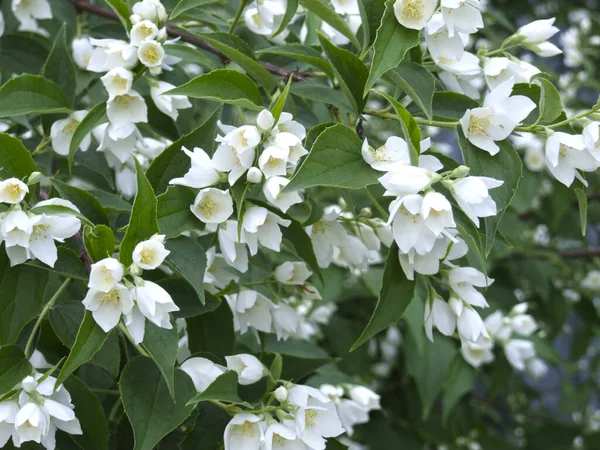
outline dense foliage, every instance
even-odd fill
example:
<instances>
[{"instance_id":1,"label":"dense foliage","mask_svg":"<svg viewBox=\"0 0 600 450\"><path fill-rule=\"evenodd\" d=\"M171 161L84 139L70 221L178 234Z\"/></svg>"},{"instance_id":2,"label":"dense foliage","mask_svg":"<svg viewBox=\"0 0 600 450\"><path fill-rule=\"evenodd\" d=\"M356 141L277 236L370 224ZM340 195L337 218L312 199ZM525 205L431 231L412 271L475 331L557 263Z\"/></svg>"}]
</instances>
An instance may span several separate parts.
<instances>
[{"instance_id":1,"label":"dense foliage","mask_svg":"<svg viewBox=\"0 0 600 450\"><path fill-rule=\"evenodd\" d=\"M600 363L596 334L600 326L599 200L600 116L597 75L600 25L591 4L465 0L10 0L0 6L0 447L33 449L140 450L536 449L600 448L600 411L596 409Z\"/></svg>"}]
</instances>

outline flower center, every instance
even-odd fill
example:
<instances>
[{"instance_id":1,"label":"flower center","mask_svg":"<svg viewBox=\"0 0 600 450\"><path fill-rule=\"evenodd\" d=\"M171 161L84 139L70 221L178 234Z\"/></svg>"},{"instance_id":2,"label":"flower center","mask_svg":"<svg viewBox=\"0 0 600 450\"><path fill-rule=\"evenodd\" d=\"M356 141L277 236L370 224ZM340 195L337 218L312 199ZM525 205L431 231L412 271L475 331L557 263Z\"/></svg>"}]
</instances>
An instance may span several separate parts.
<instances>
[{"instance_id":1,"label":"flower center","mask_svg":"<svg viewBox=\"0 0 600 450\"><path fill-rule=\"evenodd\" d=\"M150 27L146 25L143 25L138 28L138 29L140 33L141 34L146 38L151 35L153 34L153 29Z\"/></svg>"},{"instance_id":2,"label":"flower center","mask_svg":"<svg viewBox=\"0 0 600 450\"><path fill-rule=\"evenodd\" d=\"M134 99L134 97L130 95L126 94L122 95L116 96L114 100L115 102L116 103L120 105L127 105L133 101Z\"/></svg>"},{"instance_id":3,"label":"flower center","mask_svg":"<svg viewBox=\"0 0 600 450\"><path fill-rule=\"evenodd\" d=\"M148 64L154 64L156 63L160 60L161 56L157 50L151 47L147 49L144 53L144 58Z\"/></svg>"},{"instance_id":4,"label":"flower center","mask_svg":"<svg viewBox=\"0 0 600 450\"><path fill-rule=\"evenodd\" d=\"M314 410L306 410L305 413L305 423L306 427L314 427L315 425L315 419L317 416L317 412Z\"/></svg>"},{"instance_id":5,"label":"flower center","mask_svg":"<svg viewBox=\"0 0 600 450\"><path fill-rule=\"evenodd\" d=\"M320 221L315 223L314 223L312 228L312 232L317 234L321 234L325 233L329 226L327 223Z\"/></svg>"},{"instance_id":6,"label":"flower center","mask_svg":"<svg viewBox=\"0 0 600 450\"><path fill-rule=\"evenodd\" d=\"M8 194L12 201L17 201L21 196L23 192L23 189L18 184L14 183L11 184L10 184L5 188L5 192Z\"/></svg>"},{"instance_id":7,"label":"flower center","mask_svg":"<svg viewBox=\"0 0 600 450\"><path fill-rule=\"evenodd\" d=\"M247 421L243 423L243 424L235 426L234 434L239 434L248 437L253 437L255 433L255 430L252 423L248 421Z\"/></svg>"},{"instance_id":8,"label":"flower center","mask_svg":"<svg viewBox=\"0 0 600 450\"><path fill-rule=\"evenodd\" d=\"M562 144L560 144L559 152L559 156L562 158L566 158L567 156L567 149L566 145Z\"/></svg>"},{"instance_id":9,"label":"flower center","mask_svg":"<svg viewBox=\"0 0 600 450\"><path fill-rule=\"evenodd\" d=\"M485 118L479 118L471 115L468 131L469 135L475 135L483 137L487 137L487 132L486 134L485 128L490 125L489 119Z\"/></svg>"},{"instance_id":10,"label":"flower center","mask_svg":"<svg viewBox=\"0 0 600 450\"><path fill-rule=\"evenodd\" d=\"M126 90L128 80L118 75L115 75L113 78L113 83L120 89L124 91Z\"/></svg>"},{"instance_id":11,"label":"flower center","mask_svg":"<svg viewBox=\"0 0 600 450\"><path fill-rule=\"evenodd\" d=\"M154 259L154 251L150 249L144 248L141 252L140 257L140 261L141 263L146 265L150 265L153 263Z\"/></svg>"},{"instance_id":12,"label":"flower center","mask_svg":"<svg viewBox=\"0 0 600 450\"><path fill-rule=\"evenodd\" d=\"M80 122L78 120L74 119L71 118L63 128L62 132L65 134L69 135L74 134L75 131Z\"/></svg>"},{"instance_id":13,"label":"flower center","mask_svg":"<svg viewBox=\"0 0 600 450\"><path fill-rule=\"evenodd\" d=\"M117 308L119 303L120 297L120 296L117 290L112 290L102 295L101 302L102 304L106 303L110 303L114 308Z\"/></svg>"},{"instance_id":14,"label":"flower center","mask_svg":"<svg viewBox=\"0 0 600 450\"><path fill-rule=\"evenodd\" d=\"M46 231L50 228L49 224L38 224L33 227L32 235L32 239L36 240L40 237L47 238L47 236Z\"/></svg>"},{"instance_id":15,"label":"flower center","mask_svg":"<svg viewBox=\"0 0 600 450\"><path fill-rule=\"evenodd\" d=\"M271 156L267 162L268 165L272 167L276 167L279 163L279 159L272 156Z\"/></svg>"},{"instance_id":16,"label":"flower center","mask_svg":"<svg viewBox=\"0 0 600 450\"><path fill-rule=\"evenodd\" d=\"M423 17L423 0L409 0L405 2L403 14L404 19L415 20L421 20Z\"/></svg>"},{"instance_id":17,"label":"flower center","mask_svg":"<svg viewBox=\"0 0 600 450\"><path fill-rule=\"evenodd\" d=\"M199 203L197 209L205 215L209 220L213 215L218 207L212 198L208 196L204 196Z\"/></svg>"}]
</instances>

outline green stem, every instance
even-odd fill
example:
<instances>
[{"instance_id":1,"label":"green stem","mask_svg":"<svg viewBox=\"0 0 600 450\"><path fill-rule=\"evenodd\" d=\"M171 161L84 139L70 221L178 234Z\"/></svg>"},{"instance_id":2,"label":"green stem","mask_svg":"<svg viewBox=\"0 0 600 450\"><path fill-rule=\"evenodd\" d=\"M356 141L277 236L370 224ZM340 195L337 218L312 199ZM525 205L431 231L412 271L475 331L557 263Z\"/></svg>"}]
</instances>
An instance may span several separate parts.
<instances>
[{"instance_id":1,"label":"green stem","mask_svg":"<svg viewBox=\"0 0 600 450\"><path fill-rule=\"evenodd\" d=\"M35 156L39 154L43 153L46 148L51 141L49 137L44 137L40 142L32 153L32 156Z\"/></svg>"},{"instance_id":2,"label":"green stem","mask_svg":"<svg viewBox=\"0 0 600 450\"><path fill-rule=\"evenodd\" d=\"M512 44L514 45L505 46L507 47L501 46L499 49L486 53L485 56L491 56L502 55L506 53L506 51L520 46L520 44Z\"/></svg>"},{"instance_id":3,"label":"green stem","mask_svg":"<svg viewBox=\"0 0 600 450\"><path fill-rule=\"evenodd\" d=\"M30 357L33 349L32 349L36 334L41 325L42 321L47 313L52 307L56 301L69 284L72 278L67 278L58 289L53 296L44 307L35 323L25 347L25 353L26 357Z\"/></svg>"},{"instance_id":4,"label":"green stem","mask_svg":"<svg viewBox=\"0 0 600 450\"><path fill-rule=\"evenodd\" d=\"M233 33L234 30L239 21L247 3L247 0L240 0L240 5L232 23L230 26L229 30L229 34Z\"/></svg>"},{"instance_id":5,"label":"green stem","mask_svg":"<svg viewBox=\"0 0 600 450\"><path fill-rule=\"evenodd\" d=\"M419 124L430 126L440 127L453 129L457 127L459 123L458 121L453 121L449 122L445 121L438 121L430 120L418 117L414 117L415 122ZM397 120L398 117L394 114L383 111L375 110L365 110L364 113L365 114L391 120Z\"/></svg>"},{"instance_id":6,"label":"green stem","mask_svg":"<svg viewBox=\"0 0 600 450\"><path fill-rule=\"evenodd\" d=\"M117 390L105 389L90 389L92 392L101 395L108 395L119 396L120 394L121 393Z\"/></svg>"},{"instance_id":7,"label":"green stem","mask_svg":"<svg viewBox=\"0 0 600 450\"><path fill-rule=\"evenodd\" d=\"M374 196L366 186L364 189L367 195L367 196L372 203L373 205L379 212L386 221L389 220L389 215Z\"/></svg>"},{"instance_id":8,"label":"green stem","mask_svg":"<svg viewBox=\"0 0 600 450\"><path fill-rule=\"evenodd\" d=\"M119 322L119 328L123 333L125 336L139 352L142 355L148 357L150 356L143 348L141 345L137 344L127 329L125 325L121 322L120 324Z\"/></svg>"},{"instance_id":9,"label":"green stem","mask_svg":"<svg viewBox=\"0 0 600 450\"><path fill-rule=\"evenodd\" d=\"M120 397L119 396L115 402L109 414L108 419L110 422L115 421L118 412L122 403L122 401Z\"/></svg>"}]
</instances>

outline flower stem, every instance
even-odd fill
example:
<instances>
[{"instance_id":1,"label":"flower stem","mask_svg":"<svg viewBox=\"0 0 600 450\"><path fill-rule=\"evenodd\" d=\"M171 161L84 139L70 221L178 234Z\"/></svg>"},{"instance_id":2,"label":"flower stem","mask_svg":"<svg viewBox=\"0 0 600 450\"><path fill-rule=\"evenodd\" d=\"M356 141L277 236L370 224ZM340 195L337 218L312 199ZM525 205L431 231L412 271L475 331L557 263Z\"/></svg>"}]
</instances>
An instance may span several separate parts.
<instances>
[{"instance_id":1,"label":"flower stem","mask_svg":"<svg viewBox=\"0 0 600 450\"><path fill-rule=\"evenodd\" d=\"M124 324L122 322L118 324L119 328L125 336L131 343L137 349L141 355L148 357L150 356L143 348L141 345L136 343L134 339L129 332Z\"/></svg>"},{"instance_id":2,"label":"flower stem","mask_svg":"<svg viewBox=\"0 0 600 450\"><path fill-rule=\"evenodd\" d=\"M367 195L367 196L374 206L386 221L389 220L389 215L374 196L366 186L364 189Z\"/></svg>"},{"instance_id":3,"label":"flower stem","mask_svg":"<svg viewBox=\"0 0 600 450\"><path fill-rule=\"evenodd\" d=\"M232 23L230 26L229 30L229 34L233 33L234 30L241 17L242 14L245 7L248 2L248 0L240 0L240 5Z\"/></svg>"},{"instance_id":4,"label":"flower stem","mask_svg":"<svg viewBox=\"0 0 600 450\"><path fill-rule=\"evenodd\" d=\"M42 310L36 322L35 323L25 347L25 353L26 357L31 356L32 349L33 345L37 331L40 328L42 321L47 313L52 307L56 301L69 284L72 278L66 278L50 300L46 304Z\"/></svg>"}]
</instances>

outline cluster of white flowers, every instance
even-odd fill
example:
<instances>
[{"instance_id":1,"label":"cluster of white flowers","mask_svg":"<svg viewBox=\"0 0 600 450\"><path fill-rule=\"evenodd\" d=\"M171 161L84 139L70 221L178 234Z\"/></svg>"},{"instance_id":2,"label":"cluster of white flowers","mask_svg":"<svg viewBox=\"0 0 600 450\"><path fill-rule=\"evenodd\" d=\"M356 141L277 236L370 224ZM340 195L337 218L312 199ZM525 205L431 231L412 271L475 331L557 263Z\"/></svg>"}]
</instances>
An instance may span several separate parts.
<instances>
[{"instance_id":1,"label":"cluster of white flowers","mask_svg":"<svg viewBox=\"0 0 600 450\"><path fill-rule=\"evenodd\" d=\"M83 302L86 309L92 312L93 318L103 330L107 333L115 327L124 315L124 323L137 345L143 341L145 332L145 319L149 320L158 327L168 329L172 328L170 313L179 310L166 290L157 284L141 277L143 270L153 270L158 268L170 253L164 246L164 235L155 235L148 240L140 242L135 248L133 254L133 264L127 269L116 259L110 257L97 262L92 265L88 285L89 289Z\"/></svg>"},{"instance_id":2,"label":"cluster of white flowers","mask_svg":"<svg viewBox=\"0 0 600 450\"><path fill-rule=\"evenodd\" d=\"M48 1L49 0L12 0L11 7L13 13L19 23L18 31L23 31L32 32L48 36L49 34L46 30L42 29L37 22L39 20L53 19L52 10ZM2 25L1 31L3 32L4 28L4 21L2 17L0 17Z\"/></svg>"},{"instance_id":3,"label":"cluster of white flowers","mask_svg":"<svg viewBox=\"0 0 600 450\"><path fill-rule=\"evenodd\" d=\"M521 303L514 306L508 315L504 315L499 309L485 318L484 324L489 336L476 343L472 343L462 347L461 351L465 360L474 367L479 367L494 360L493 348L495 344L502 346L507 360L516 371L527 371L532 377L537 378L543 377L548 372L548 367L544 361L537 356L535 346L533 342L524 338L531 336L538 330L538 324L531 315L527 313L528 303ZM518 337L513 337L514 333Z\"/></svg>"},{"instance_id":4,"label":"cluster of white flowers","mask_svg":"<svg viewBox=\"0 0 600 450\"><path fill-rule=\"evenodd\" d=\"M4 242L5 250L10 260L11 267L35 258L53 268L58 258L56 242L61 243L79 232L81 225L80 220L68 211L41 213L32 212L36 207L40 210L45 207L57 206L68 209L75 213L79 213L78 208L71 202L58 198L40 201L30 210L24 200L29 191L29 186L15 177L0 182L0 205L9 204L9 208L0 212L0 243Z\"/></svg>"},{"instance_id":5,"label":"cluster of white flowers","mask_svg":"<svg viewBox=\"0 0 600 450\"><path fill-rule=\"evenodd\" d=\"M28 376L12 390L16 391L13 395L0 401L0 447L4 447L11 437L15 447L20 447L23 443L32 441L42 445L48 450L54 450L56 446L55 433L59 430L74 435L81 435L82 431L79 420L76 418L70 394L63 385L56 386L56 378L37 373L32 376Z\"/></svg>"}]
</instances>

